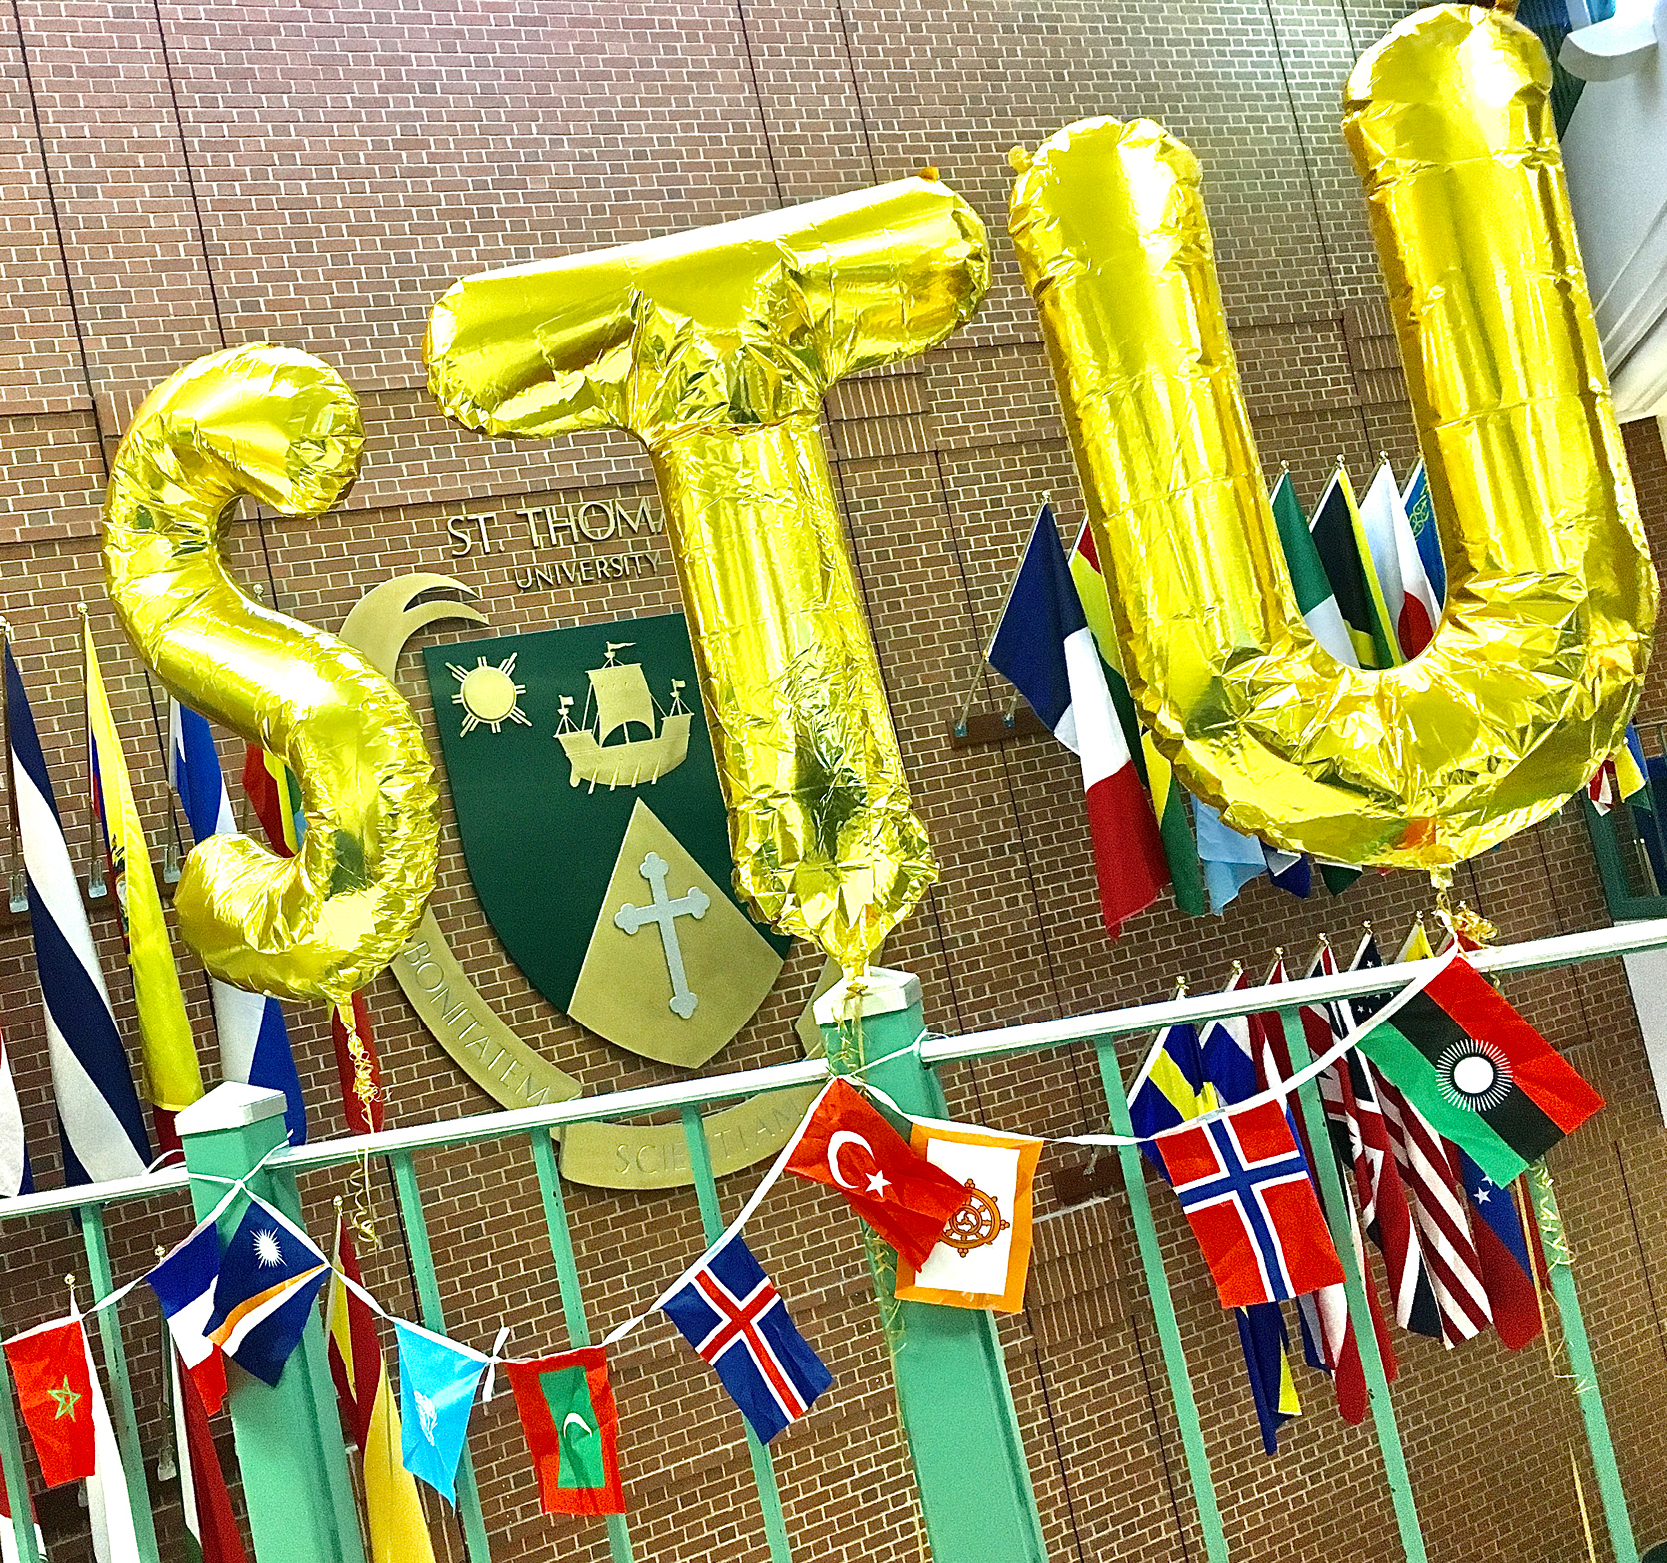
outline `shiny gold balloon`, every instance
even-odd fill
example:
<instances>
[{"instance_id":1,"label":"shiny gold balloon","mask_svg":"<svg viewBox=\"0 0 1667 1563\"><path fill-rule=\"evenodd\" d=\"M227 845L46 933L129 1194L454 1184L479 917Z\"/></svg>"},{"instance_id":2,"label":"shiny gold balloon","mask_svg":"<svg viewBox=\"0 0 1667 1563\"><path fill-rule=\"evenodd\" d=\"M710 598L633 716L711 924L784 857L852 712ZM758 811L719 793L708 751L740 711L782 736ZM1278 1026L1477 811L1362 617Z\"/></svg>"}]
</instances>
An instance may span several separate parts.
<instances>
[{"instance_id":1,"label":"shiny gold balloon","mask_svg":"<svg viewBox=\"0 0 1667 1563\"><path fill-rule=\"evenodd\" d=\"M183 933L214 975L239 987L290 998L342 1002L391 962L418 923L433 886L438 838L438 802L422 733L407 702L363 656L333 636L256 604L227 574L218 549L222 526L242 494L285 514L312 515L336 503L356 477L364 433L353 393L325 363L290 348L256 344L206 355L165 381L140 406L117 452L105 504L103 557L109 594L140 656L181 701L282 757L299 777L308 827L298 855L282 859L245 835L221 834L197 844L185 863L175 900Z\"/></svg>"},{"instance_id":2,"label":"shiny gold balloon","mask_svg":"<svg viewBox=\"0 0 1667 1563\"><path fill-rule=\"evenodd\" d=\"M1194 156L1155 122L1080 121L1042 144L1013 188L1010 227L1041 314L1101 560L1115 579L1112 600L1132 692L1157 742L1188 786L1241 831L1338 861L1423 868L1442 879L1453 865L1553 812L1617 746L1642 688L1658 594L1610 402L1548 104L1549 69L1535 36L1497 13L1452 4L1416 12L1360 59L1347 86L1345 132L1364 178L1448 567L1447 606L1433 644L1410 664L1375 673L1338 666L1312 639L1297 612L1228 340Z\"/></svg>"},{"instance_id":3,"label":"shiny gold balloon","mask_svg":"<svg viewBox=\"0 0 1667 1563\"><path fill-rule=\"evenodd\" d=\"M738 890L774 927L808 936L848 969L860 968L936 877L924 827L913 812L831 485L817 417L822 396L840 377L914 356L944 339L975 310L989 279L985 230L965 202L937 181L919 177L729 224L471 278L457 284L434 308L426 344L430 389L449 416L493 436L541 437L607 427L628 429L649 448L664 504L729 816Z\"/></svg>"}]
</instances>

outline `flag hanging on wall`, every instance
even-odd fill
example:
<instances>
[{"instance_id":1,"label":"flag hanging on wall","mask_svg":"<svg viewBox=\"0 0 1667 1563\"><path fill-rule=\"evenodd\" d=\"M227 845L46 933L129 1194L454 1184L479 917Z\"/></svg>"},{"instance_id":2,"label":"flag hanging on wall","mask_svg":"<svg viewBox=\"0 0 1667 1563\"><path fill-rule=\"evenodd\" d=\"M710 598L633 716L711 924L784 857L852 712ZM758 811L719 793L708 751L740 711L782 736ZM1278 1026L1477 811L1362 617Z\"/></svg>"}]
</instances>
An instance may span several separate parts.
<instances>
[{"instance_id":1,"label":"flag hanging on wall","mask_svg":"<svg viewBox=\"0 0 1667 1563\"><path fill-rule=\"evenodd\" d=\"M898 1299L1010 1312L1021 1311L1031 1252L1033 1180L1043 1141L1037 1139L932 1120L914 1120L910 1144L917 1153L965 1188L966 1197L919 1269L900 1256L894 1293Z\"/></svg>"},{"instance_id":2,"label":"flag hanging on wall","mask_svg":"<svg viewBox=\"0 0 1667 1563\"><path fill-rule=\"evenodd\" d=\"M208 1413L190 1373L182 1374L178 1351L169 1348L172 1401L187 1563L248 1563L208 1420Z\"/></svg>"},{"instance_id":3,"label":"flag hanging on wall","mask_svg":"<svg viewBox=\"0 0 1667 1563\"><path fill-rule=\"evenodd\" d=\"M215 1221L203 1221L153 1267L144 1278L158 1298L171 1339L210 1415L219 1411L227 1388L220 1347L207 1336L208 1321L213 1313L216 1283L219 1275L221 1251Z\"/></svg>"},{"instance_id":4,"label":"flag hanging on wall","mask_svg":"<svg viewBox=\"0 0 1667 1563\"><path fill-rule=\"evenodd\" d=\"M1323 565L1288 471L1282 471L1269 500L1301 616L1310 633L1333 658L1351 668L1360 664L1334 590Z\"/></svg>"},{"instance_id":5,"label":"flag hanging on wall","mask_svg":"<svg viewBox=\"0 0 1667 1563\"><path fill-rule=\"evenodd\" d=\"M608 1374L605 1349L595 1345L538 1359L505 1363L539 1486L542 1513L594 1515L626 1513L617 1453L617 1412Z\"/></svg>"},{"instance_id":6,"label":"flag hanging on wall","mask_svg":"<svg viewBox=\"0 0 1667 1563\"><path fill-rule=\"evenodd\" d=\"M431 1486L455 1507L455 1480L476 1392L489 1360L486 1356L411 1323L394 1320L399 1362L402 1461L406 1470Z\"/></svg>"},{"instance_id":7,"label":"flag hanging on wall","mask_svg":"<svg viewBox=\"0 0 1667 1563\"><path fill-rule=\"evenodd\" d=\"M211 979L210 984L223 1078L279 1091L286 1097L285 1125L291 1145L306 1142L307 1126L301 1087L279 1001ZM237 826L209 723L199 714L174 700L170 704L170 774L196 843L219 833L236 833Z\"/></svg>"},{"instance_id":8,"label":"flag hanging on wall","mask_svg":"<svg viewBox=\"0 0 1667 1563\"><path fill-rule=\"evenodd\" d=\"M877 1110L845 1080L836 1078L821 1098L784 1169L791 1174L837 1189L876 1233L914 1267L924 1266L949 1219L967 1202L965 1188L909 1146Z\"/></svg>"},{"instance_id":9,"label":"flag hanging on wall","mask_svg":"<svg viewBox=\"0 0 1667 1563\"><path fill-rule=\"evenodd\" d=\"M1110 607L1108 591L1088 521L1083 521L1069 560L1070 573L1105 670L1108 688L1133 761L1150 798L1157 821L1176 906L1191 915L1202 915L1205 909L1202 871L1180 781L1140 723L1128 688Z\"/></svg>"},{"instance_id":10,"label":"flag hanging on wall","mask_svg":"<svg viewBox=\"0 0 1667 1563\"><path fill-rule=\"evenodd\" d=\"M203 1095L202 1078L147 844L101 672L89 620L83 617L84 667L93 812L99 826L130 965L146 1083L159 1143L166 1151L180 1151L173 1120L178 1111Z\"/></svg>"},{"instance_id":11,"label":"flag hanging on wall","mask_svg":"<svg viewBox=\"0 0 1667 1563\"><path fill-rule=\"evenodd\" d=\"M117 1030L33 718L8 640L3 651L11 771L28 882L28 897L35 958L42 995L54 1091L64 1153L66 1185L143 1175L150 1161L150 1147L126 1054Z\"/></svg>"},{"instance_id":12,"label":"flag hanging on wall","mask_svg":"<svg viewBox=\"0 0 1667 1563\"><path fill-rule=\"evenodd\" d=\"M761 1442L767 1443L806 1411L831 1384L833 1377L791 1320L781 1297L737 1232L711 1250L660 1305L697 1354L711 1366Z\"/></svg>"},{"instance_id":13,"label":"flag hanging on wall","mask_svg":"<svg viewBox=\"0 0 1667 1563\"><path fill-rule=\"evenodd\" d=\"M269 1385L275 1387L307 1324L313 1303L329 1275L329 1262L308 1236L280 1212L260 1199L251 1198L222 1256L212 1311L203 1332L240 1366Z\"/></svg>"},{"instance_id":14,"label":"flag hanging on wall","mask_svg":"<svg viewBox=\"0 0 1667 1563\"><path fill-rule=\"evenodd\" d=\"M34 1186L21 1111L4 1034L0 1032L0 1200L33 1191Z\"/></svg>"},{"instance_id":15,"label":"flag hanging on wall","mask_svg":"<svg viewBox=\"0 0 1667 1563\"><path fill-rule=\"evenodd\" d=\"M1345 623L1360 667L1371 669L1392 667L1401 661L1381 589L1372 566L1370 553L1347 473L1339 466L1334 472L1312 520L1311 535Z\"/></svg>"},{"instance_id":16,"label":"flag hanging on wall","mask_svg":"<svg viewBox=\"0 0 1667 1563\"><path fill-rule=\"evenodd\" d=\"M1079 756L1104 924L1114 938L1124 920L1149 906L1170 877L1155 815L1114 710L1103 666L1061 547L1051 506L1042 506L987 653L987 661L1019 690L1054 736Z\"/></svg>"},{"instance_id":17,"label":"flag hanging on wall","mask_svg":"<svg viewBox=\"0 0 1667 1563\"><path fill-rule=\"evenodd\" d=\"M362 1287L362 1276L345 1216L339 1216L326 1311L327 1351L346 1440L360 1450L370 1563L433 1563L432 1542L413 1475L402 1464L403 1433L372 1311L363 1298L349 1289L348 1280Z\"/></svg>"}]
</instances>

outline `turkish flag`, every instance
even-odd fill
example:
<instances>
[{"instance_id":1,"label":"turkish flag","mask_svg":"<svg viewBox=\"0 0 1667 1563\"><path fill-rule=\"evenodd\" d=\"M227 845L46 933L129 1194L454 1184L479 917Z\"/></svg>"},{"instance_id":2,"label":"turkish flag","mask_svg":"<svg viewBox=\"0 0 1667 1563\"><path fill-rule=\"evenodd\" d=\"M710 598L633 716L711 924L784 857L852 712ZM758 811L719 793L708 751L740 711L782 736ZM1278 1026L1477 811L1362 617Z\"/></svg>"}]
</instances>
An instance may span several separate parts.
<instances>
[{"instance_id":1,"label":"turkish flag","mask_svg":"<svg viewBox=\"0 0 1667 1563\"><path fill-rule=\"evenodd\" d=\"M921 1269L937 1243L949 1218L967 1202L967 1189L914 1150L866 1100L844 1080L836 1079L823 1097L786 1166L787 1172L838 1189L861 1217L915 1269Z\"/></svg>"},{"instance_id":2,"label":"turkish flag","mask_svg":"<svg viewBox=\"0 0 1667 1563\"><path fill-rule=\"evenodd\" d=\"M4 1348L15 1382L19 1405L37 1453L43 1480L48 1487L93 1476L96 1472L93 1396L89 1362L81 1318L73 1317L46 1324L9 1340Z\"/></svg>"}]
</instances>

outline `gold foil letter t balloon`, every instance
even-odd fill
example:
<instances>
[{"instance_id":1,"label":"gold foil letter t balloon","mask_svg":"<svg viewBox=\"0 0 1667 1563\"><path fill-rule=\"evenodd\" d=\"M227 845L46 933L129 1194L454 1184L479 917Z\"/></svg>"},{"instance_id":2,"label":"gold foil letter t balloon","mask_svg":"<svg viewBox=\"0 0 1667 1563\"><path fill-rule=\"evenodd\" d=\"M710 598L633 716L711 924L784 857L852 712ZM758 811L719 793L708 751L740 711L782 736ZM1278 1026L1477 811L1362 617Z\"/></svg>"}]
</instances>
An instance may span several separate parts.
<instances>
[{"instance_id":1,"label":"gold foil letter t balloon","mask_svg":"<svg viewBox=\"0 0 1667 1563\"><path fill-rule=\"evenodd\" d=\"M1156 123L1095 120L1069 126L1040 147L1013 190L1010 227L1045 330L1099 552L1115 582L1111 595L1131 690L1157 742L1190 789L1241 830L1336 861L1422 868L1437 876L1555 810L1619 744L1642 685L1656 612L1656 585L1622 452L1577 249L1548 98L1549 69L1536 37L1498 12L1451 4L1417 11L1359 60L1347 86L1345 132L1363 178L1447 563L1448 601L1433 643L1410 663L1375 673L1338 665L1313 639L1297 610L1228 340L1195 157Z\"/></svg>"},{"instance_id":2,"label":"gold foil letter t balloon","mask_svg":"<svg viewBox=\"0 0 1667 1563\"><path fill-rule=\"evenodd\" d=\"M345 493L356 475L364 435L354 395L327 365L301 352L261 343L209 354L167 379L139 408L116 454L105 507L103 557L109 594L140 656L179 700L283 758L299 777L308 827L298 855L284 860L244 835L221 834L199 843L187 859L175 900L183 932L214 975L244 989L338 1004L382 970L409 939L433 887L438 836L437 797L421 731L407 702L363 656L334 637L254 603L229 577L219 554L220 528L242 494L285 514L308 515L327 509Z\"/></svg>"},{"instance_id":3,"label":"gold foil letter t balloon","mask_svg":"<svg viewBox=\"0 0 1667 1563\"><path fill-rule=\"evenodd\" d=\"M658 478L729 816L738 890L775 927L810 937L848 969L860 968L936 876L923 826L912 809L830 482L817 416L822 395L842 376L914 356L941 341L974 311L988 282L984 229L968 205L936 180L911 179L729 224L460 281L433 309L426 349L432 394L454 419L493 436L541 437L607 427L627 429L646 444Z\"/></svg>"}]
</instances>

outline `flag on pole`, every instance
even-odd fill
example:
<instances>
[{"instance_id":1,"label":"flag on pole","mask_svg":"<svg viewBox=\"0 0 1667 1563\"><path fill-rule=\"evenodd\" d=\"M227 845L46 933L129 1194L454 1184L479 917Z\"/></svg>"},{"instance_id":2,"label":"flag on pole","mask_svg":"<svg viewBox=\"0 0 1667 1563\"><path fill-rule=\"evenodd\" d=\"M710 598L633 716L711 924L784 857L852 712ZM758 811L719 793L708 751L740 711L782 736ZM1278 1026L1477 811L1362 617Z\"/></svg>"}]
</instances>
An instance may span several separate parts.
<instances>
[{"instance_id":1,"label":"flag on pole","mask_svg":"<svg viewBox=\"0 0 1667 1563\"><path fill-rule=\"evenodd\" d=\"M1521 1349L1542 1334L1543 1324L1528 1244L1509 1185L1501 1188L1463 1150L1449 1146L1471 1209L1471 1228L1493 1322L1504 1344L1511 1350Z\"/></svg>"},{"instance_id":2,"label":"flag on pole","mask_svg":"<svg viewBox=\"0 0 1667 1563\"><path fill-rule=\"evenodd\" d=\"M1198 849L1212 913L1220 917L1245 885L1267 872L1268 867L1261 841L1231 829L1222 820L1218 810L1195 798L1194 809Z\"/></svg>"},{"instance_id":3,"label":"flag on pole","mask_svg":"<svg viewBox=\"0 0 1667 1563\"><path fill-rule=\"evenodd\" d=\"M539 1485L541 1513L594 1515L626 1513L617 1450L617 1413L603 1346L592 1346L528 1361L513 1361L505 1364Z\"/></svg>"},{"instance_id":4,"label":"flag on pole","mask_svg":"<svg viewBox=\"0 0 1667 1563\"><path fill-rule=\"evenodd\" d=\"M1203 915L1205 904L1201 866L1185 803L1185 793L1171 766L1140 723L1128 688L1110 605L1108 587L1100 567L1089 523L1084 519L1068 563L1082 608L1104 665L1107 683L1132 759L1147 790L1157 820L1176 906L1191 915Z\"/></svg>"},{"instance_id":5,"label":"flag on pole","mask_svg":"<svg viewBox=\"0 0 1667 1563\"><path fill-rule=\"evenodd\" d=\"M307 1126L301 1087L279 1001L211 979L210 987L224 1079L280 1091L286 1098L285 1123L291 1145L306 1142ZM216 834L236 833L237 826L209 723L199 714L174 700L170 704L170 776L197 844Z\"/></svg>"},{"instance_id":6,"label":"flag on pole","mask_svg":"<svg viewBox=\"0 0 1667 1563\"><path fill-rule=\"evenodd\" d=\"M308 1236L280 1212L258 1198L251 1198L222 1256L213 1309L203 1332L240 1366L269 1385L276 1386L287 1361L302 1338L314 1301L329 1275L329 1262Z\"/></svg>"},{"instance_id":7,"label":"flag on pole","mask_svg":"<svg viewBox=\"0 0 1667 1563\"><path fill-rule=\"evenodd\" d=\"M932 1120L914 1120L911 1130L911 1148L966 1189L964 1202L953 1215L924 1264L917 1268L900 1256L894 1292L896 1298L968 1308L1021 1311L1031 1252L1032 1184L1043 1141L1037 1139Z\"/></svg>"},{"instance_id":8,"label":"flag on pole","mask_svg":"<svg viewBox=\"0 0 1667 1563\"><path fill-rule=\"evenodd\" d=\"M1408 660L1420 653L1433 637L1440 612L1435 593L1428 578L1392 471L1386 460L1382 462L1360 508L1361 523L1400 654Z\"/></svg>"},{"instance_id":9,"label":"flag on pole","mask_svg":"<svg viewBox=\"0 0 1667 1563\"><path fill-rule=\"evenodd\" d=\"M1268 878L1278 888L1300 899L1305 899L1310 895L1312 887L1312 861L1306 854L1288 852L1261 843Z\"/></svg>"},{"instance_id":10,"label":"flag on pole","mask_svg":"<svg viewBox=\"0 0 1667 1563\"><path fill-rule=\"evenodd\" d=\"M33 1179L26 1142L25 1131L4 1035L0 1032L0 1200L33 1191Z\"/></svg>"},{"instance_id":11,"label":"flag on pole","mask_svg":"<svg viewBox=\"0 0 1667 1563\"><path fill-rule=\"evenodd\" d=\"M248 744L246 750L243 778L246 793L273 850L283 857L293 857L299 850L306 826L299 783L282 759L258 745Z\"/></svg>"},{"instance_id":12,"label":"flag on pole","mask_svg":"<svg viewBox=\"0 0 1667 1563\"><path fill-rule=\"evenodd\" d=\"M395 1319L399 1363L402 1461L405 1469L431 1486L455 1508L455 1478L477 1389L488 1363L488 1357L411 1323Z\"/></svg>"},{"instance_id":13,"label":"flag on pole","mask_svg":"<svg viewBox=\"0 0 1667 1563\"><path fill-rule=\"evenodd\" d=\"M1113 708L1103 665L1059 541L1051 506L1045 504L1036 522L987 654L987 661L1022 693L1040 719L1080 760L1103 917L1108 932L1115 938L1124 920L1149 906L1170 877L1156 818Z\"/></svg>"},{"instance_id":14,"label":"flag on pole","mask_svg":"<svg viewBox=\"0 0 1667 1563\"><path fill-rule=\"evenodd\" d=\"M28 882L29 910L68 1185L143 1175L150 1160L150 1147L129 1066L116 1026L31 711L8 640L4 646L7 725L11 751L11 771Z\"/></svg>"},{"instance_id":15,"label":"flag on pole","mask_svg":"<svg viewBox=\"0 0 1667 1563\"><path fill-rule=\"evenodd\" d=\"M1647 765L1640 738L1634 725L1629 722L1626 729L1623 744L1599 766L1587 785L1587 794L1598 814L1607 815L1616 804L1626 800L1645 787L1647 783Z\"/></svg>"},{"instance_id":16,"label":"flag on pole","mask_svg":"<svg viewBox=\"0 0 1667 1563\"><path fill-rule=\"evenodd\" d=\"M1146 1072L1137 1079L1129 1099L1132 1133L1143 1140L1140 1149L1167 1180L1168 1174L1153 1135L1188 1121L1217 1105L1206 1087L1199 1034L1191 1024L1184 1022L1165 1027L1156 1040Z\"/></svg>"},{"instance_id":17,"label":"flag on pole","mask_svg":"<svg viewBox=\"0 0 1667 1563\"><path fill-rule=\"evenodd\" d=\"M833 1377L791 1320L782 1299L737 1232L710 1251L660 1305L697 1354L713 1368L760 1441L767 1443L806 1411L831 1384Z\"/></svg>"},{"instance_id":18,"label":"flag on pole","mask_svg":"<svg viewBox=\"0 0 1667 1563\"><path fill-rule=\"evenodd\" d=\"M360 1450L369 1545L367 1563L433 1563L432 1542L413 1475L402 1464L403 1432L372 1310L362 1297L349 1290L348 1280L362 1287L362 1276L346 1218L339 1215L326 1311L327 1351L346 1440Z\"/></svg>"},{"instance_id":19,"label":"flag on pole","mask_svg":"<svg viewBox=\"0 0 1667 1563\"><path fill-rule=\"evenodd\" d=\"M0 1563L21 1563L21 1555L18 1548L12 1509L3 1474L0 1472ZM47 1557L43 1533L37 1519L33 1525L37 1557L43 1559ZM29 1501L29 1512L32 1517L35 1513L32 1496Z\"/></svg>"},{"instance_id":20,"label":"flag on pole","mask_svg":"<svg viewBox=\"0 0 1667 1563\"><path fill-rule=\"evenodd\" d=\"M385 1101L379 1060L367 1005L362 993L354 992L349 1003L333 1005L331 1016L332 1035L349 1134L357 1135L378 1132L384 1124Z\"/></svg>"},{"instance_id":21,"label":"flag on pole","mask_svg":"<svg viewBox=\"0 0 1667 1563\"><path fill-rule=\"evenodd\" d=\"M1446 569L1423 462L1421 458L1415 465L1402 494L1402 506L1408 521L1438 613L1444 604L1446 595Z\"/></svg>"},{"instance_id":22,"label":"flag on pole","mask_svg":"<svg viewBox=\"0 0 1667 1563\"><path fill-rule=\"evenodd\" d=\"M907 1262L918 1268L926 1263L949 1221L969 1200L964 1185L935 1166L903 1140L880 1113L842 1078L836 1078L822 1097L784 1168L788 1173L838 1190L861 1218Z\"/></svg>"},{"instance_id":23,"label":"flag on pole","mask_svg":"<svg viewBox=\"0 0 1667 1563\"><path fill-rule=\"evenodd\" d=\"M97 656L89 619L82 619L92 805L101 833L131 970L146 1083L159 1142L165 1150L180 1151L173 1120L178 1111L203 1095L202 1077L147 844Z\"/></svg>"},{"instance_id":24,"label":"flag on pole","mask_svg":"<svg viewBox=\"0 0 1667 1563\"><path fill-rule=\"evenodd\" d=\"M208 1420L208 1413L191 1374L181 1374L179 1353L170 1347L169 1352L173 1412L187 1563L248 1563Z\"/></svg>"},{"instance_id":25,"label":"flag on pole","mask_svg":"<svg viewBox=\"0 0 1667 1563\"><path fill-rule=\"evenodd\" d=\"M1349 667L1358 667L1360 663L1336 596L1299 503L1288 471L1282 471L1271 497L1271 506L1299 610L1310 633L1333 658Z\"/></svg>"},{"instance_id":26,"label":"flag on pole","mask_svg":"<svg viewBox=\"0 0 1667 1563\"><path fill-rule=\"evenodd\" d=\"M1351 639L1359 666L1370 669L1392 667L1401 661L1397 645L1347 474L1339 464L1326 489L1310 525L1311 535Z\"/></svg>"},{"instance_id":27,"label":"flag on pole","mask_svg":"<svg viewBox=\"0 0 1667 1563\"><path fill-rule=\"evenodd\" d=\"M227 1390L221 1348L207 1336L207 1325L213 1311L221 1254L215 1221L203 1221L143 1277L158 1298L175 1352L180 1356L209 1416L218 1412Z\"/></svg>"}]
</instances>

